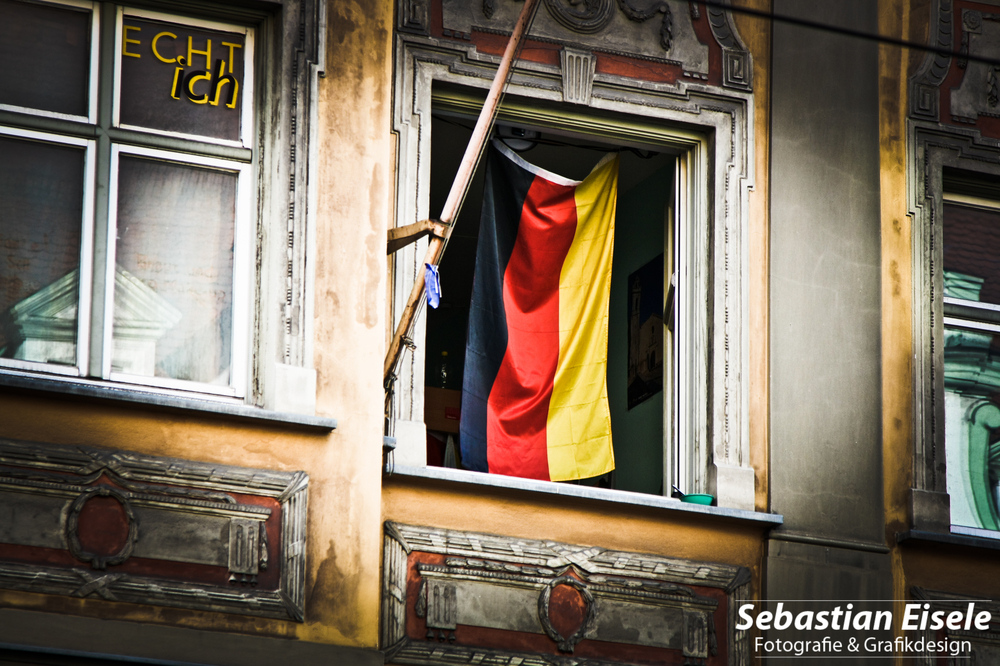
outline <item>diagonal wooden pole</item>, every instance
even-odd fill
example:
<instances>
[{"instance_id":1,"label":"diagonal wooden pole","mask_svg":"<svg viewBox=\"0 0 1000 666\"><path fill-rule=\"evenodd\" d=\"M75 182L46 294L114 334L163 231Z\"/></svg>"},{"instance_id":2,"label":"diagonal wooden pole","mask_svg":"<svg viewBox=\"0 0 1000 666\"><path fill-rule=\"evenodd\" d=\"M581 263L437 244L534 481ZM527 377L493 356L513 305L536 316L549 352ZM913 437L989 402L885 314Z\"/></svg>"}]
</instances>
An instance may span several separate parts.
<instances>
[{"instance_id":1,"label":"diagonal wooden pole","mask_svg":"<svg viewBox=\"0 0 1000 666\"><path fill-rule=\"evenodd\" d=\"M537 9L539 0L526 0L524 4L504 53L467 147L439 219L444 228L444 233L432 236L423 262L435 265L439 263L466 195L497 113L501 97L510 77L513 63L516 59ZM416 279L388 349L384 363L384 385L388 393L395 378L394 371L400 356L404 340L409 334L424 292L424 271L418 270Z\"/></svg>"}]
</instances>

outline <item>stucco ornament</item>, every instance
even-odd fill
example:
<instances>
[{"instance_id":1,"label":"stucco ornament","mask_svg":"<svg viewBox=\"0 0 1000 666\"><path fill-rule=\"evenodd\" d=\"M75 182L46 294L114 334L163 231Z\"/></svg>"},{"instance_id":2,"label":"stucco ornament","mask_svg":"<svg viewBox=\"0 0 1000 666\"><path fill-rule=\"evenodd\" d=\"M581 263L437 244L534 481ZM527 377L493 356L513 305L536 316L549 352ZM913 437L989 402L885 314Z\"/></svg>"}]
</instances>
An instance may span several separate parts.
<instances>
[{"instance_id":1,"label":"stucco ornament","mask_svg":"<svg viewBox=\"0 0 1000 666\"><path fill-rule=\"evenodd\" d=\"M562 26L574 32L585 34L593 34L604 30L611 22L614 17L616 4L624 15L631 21L642 23L660 14L663 15L660 32L660 43L664 50L670 50L672 34L672 17L668 4L664 2L656 2L646 8L637 8L631 0L545 0L545 6L549 14ZM484 0L484 13L489 19L495 10L495 0Z\"/></svg>"},{"instance_id":2,"label":"stucco ornament","mask_svg":"<svg viewBox=\"0 0 1000 666\"><path fill-rule=\"evenodd\" d=\"M593 626L596 616L595 600L586 583L569 576L561 576L550 581L542 590L538 599L538 610L539 620L547 635L558 644L559 651L573 653L575 645L587 634ZM558 586L565 586L574 590L578 593L584 604L585 614L581 623L567 636L563 636L552 622L551 613L551 597L553 590Z\"/></svg>"},{"instance_id":3,"label":"stucco ornament","mask_svg":"<svg viewBox=\"0 0 1000 666\"><path fill-rule=\"evenodd\" d=\"M545 0L545 7L554 19L565 27L573 31L588 34L595 33L605 28L610 22L613 17L613 0Z\"/></svg>"}]
</instances>

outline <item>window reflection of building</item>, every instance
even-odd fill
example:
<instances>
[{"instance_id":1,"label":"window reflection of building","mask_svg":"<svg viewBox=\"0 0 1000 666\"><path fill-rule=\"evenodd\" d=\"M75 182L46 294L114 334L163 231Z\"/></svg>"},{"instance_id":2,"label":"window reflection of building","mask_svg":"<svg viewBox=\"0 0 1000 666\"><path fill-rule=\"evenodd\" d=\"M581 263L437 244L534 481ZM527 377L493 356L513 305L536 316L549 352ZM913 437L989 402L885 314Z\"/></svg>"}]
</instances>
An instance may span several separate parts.
<instances>
[{"instance_id":1,"label":"window reflection of building","mask_svg":"<svg viewBox=\"0 0 1000 666\"><path fill-rule=\"evenodd\" d=\"M1000 212L981 202L956 201L947 195L944 210L944 256L943 295L945 308L944 347L945 429L948 491L950 498L952 524L961 528L1000 530L1000 512L998 508L998 473L1000 469L1000 316L1000 263L997 252L1000 247Z\"/></svg>"},{"instance_id":2,"label":"window reflection of building","mask_svg":"<svg viewBox=\"0 0 1000 666\"><path fill-rule=\"evenodd\" d=\"M3 354L8 358L43 363L73 364L74 360L79 272L74 270L53 283L14 305L3 315L4 334L7 344ZM118 372L151 376L155 370L158 341L182 319L182 313L143 282L118 266L115 275L115 312L114 369Z\"/></svg>"}]
</instances>

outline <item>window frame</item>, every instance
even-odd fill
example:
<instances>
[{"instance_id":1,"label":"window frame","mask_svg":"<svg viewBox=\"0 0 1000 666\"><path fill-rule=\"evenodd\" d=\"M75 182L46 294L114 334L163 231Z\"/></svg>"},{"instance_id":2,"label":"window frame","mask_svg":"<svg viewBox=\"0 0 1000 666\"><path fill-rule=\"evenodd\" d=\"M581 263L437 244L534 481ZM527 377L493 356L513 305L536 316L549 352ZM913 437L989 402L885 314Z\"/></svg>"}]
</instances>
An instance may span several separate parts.
<instances>
[{"instance_id":1,"label":"window frame","mask_svg":"<svg viewBox=\"0 0 1000 666\"><path fill-rule=\"evenodd\" d=\"M228 173L235 173L237 177L234 218L233 274L232 314L233 328L230 338L230 383L226 386L154 376L147 376L116 372L112 368L113 346L113 326L106 323L113 320L114 304L114 288L106 289L103 308L105 325L102 340L102 378L115 382L238 397L243 397L247 381L248 347L247 326L237 326L237 322L249 322L251 294L250 257L249 241L255 230L251 225L250 181L253 168L251 164L126 144L113 144L110 164L109 211L107 225L107 241L104 280L106 285L113 285L115 281L117 251L119 159L121 154L181 165L207 168Z\"/></svg>"},{"instance_id":2,"label":"window frame","mask_svg":"<svg viewBox=\"0 0 1000 666\"><path fill-rule=\"evenodd\" d=\"M84 191L110 190L118 181L111 169L113 146L140 146L150 151L170 151L175 162L186 163L194 155L238 173L237 205L249 219L238 229L233 283L247 298L234 298L233 363L230 388L189 383L176 384L143 377L138 381L105 371L108 362L100 324L78 336L78 343L89 342L89 355L81 344L76 365L68 372L52 364L0 364L0 384L20 385L35 378L41 390L113 396L136 393L136 400L173 401L183 408L202 402L220 409L258 409L296 421L295 414L315 414L316 371L313 367L314 232L310 221L316 204L315 169L318 82L325 68L326 3L319 0L288 0L268 6L248 1L245 7L228 3L194 6L181 1L152 4L147 1L107 3L78 0L28 0L42 4L83 8L92 12L89 117L69 116L8 105L0 106L0 127L58 137L70 136L89 141L95 174L90 174ZM242 121L239 141L175 134L118 123L121 27L127 15L248 34L241 85ZM80 267L94 267L82 307L99 317L111 300L106 259L115 234L106 232L117 202L112 193L84 204L91 217L89 256ZM285 386L312 388L289 393Z\"/></svg>"},{"instance_id":3,"label":"window frame","mask_svg":"<svg viewBox=\"0 0 1000 666\"><path fill-rule=\"evenodd\" d=\"M994 308L969 308L963 299L944 298L943 240L944 234L944 204L950 198L968 203L970 199L958 192L950 193L950 181L959 180L962 173L969 177L1000 178L1000 148L995 140L982 137L977 130L942 126L937 124L910 120L908 124L909 148L907 152L910 214L913 220L913 288L912 299L914 427L913 474L910 496L910 517L912 529L917 532L999 540L1000 532L952 524L951 500L947 484L948 458L945 428L944 329L946 324L975 329L975 319L967 315L976 310L991 311ZM963 316L956 316L958 309L964 309Z\"/></svg>"},{"instance_id":4,"label":"window frame","mask_svg":"<svg viewBox=\"0 0 1000 666\"><path fill-rule=\"evenodd\" d=\"M81 225L81 236L78 271L78 285L91 284L93 272L94 203L95 197L93 184L96 173L96 141L75 136L62 135L0 125L0 135L49 144L82 147L84 151L84 179ZM77 360L75 366L7 358L0 359L0 369L7 367L17 370L42 372L81 377L87 372L87 356L81 351L89 348L90 327L88 318L79 313L90 312L91 291L81 286L78 290L77 309L78 307L76 351Z\"/></svg>"},{"instance_id":5,"label":"window frame","mask_svg":"<svg viewBox=\"0 0 1000 666\"><path fill-rule=\"evenodd\" d=\"M692 256L698 256L697 267L687 284L701 286L688 296L692 302L706 302L705 316L688 316L685 325L697 330L678 337L688 340L694 360L680 376L688 389L675 408L687 425L673 438L664 437L666 478L677 467L690 492L711 492L721 506L754 511L754 472L749 463L749 392L744 379L749 375L748 355L747 194L752 182L752 96L690 82L671 86L596 74L591 99L585 104L564 103L561 67L522 62L512 80L498 118L519 126L545 126L547 121L564 132L595 135L610 134L625 143L651 144L647 132L651 129L688 155L677 179L692 223L687 228L704 230L694 234ZM498 59L465 44L397 31L394 131L398 134L396 227L428 218L430 165L417 157L430 154L430 119L438 86L456 86L480 93L490 85ZM413 327L413 342L399 361L388 428L397 441L395 468L419 471L425 432L423 420L424 335L425 313L421 310ZM389 324L394 327L427 243L420 241L401 250L390 259L391 309ZM642 119L631 129L619 120L623 118ZM466 113L478 113L476 105L466 102ZM559 110L545 119L545 106Z\"/></svg>"},{"instance_id":6,"label":"window frame","mask_svg":"<svg viewBox=\"0 0 1000 666\"><path fill-rule=\"evenodd\" d=\"M942 286L942 308L944 315L942 321L944 329L959 329L1000 335L1000 304L990 303L946 296ZM946 176L943 180L941 196L942 207L947 204L956 204L1000 214L1000 199L993 200L982 197L959 194L952 191L948 186L948 180ZM1000 539L1000 529L993 529L956 523L954 513L950 511L950 531L955 534ZM948 434L946 429L945 438L946 464L955 461L957 457L948 453L954 442L948 443ZM947 221L942 211L941 223L943 232L942 239L947 232ZM969 474L968 469L960 470L959 474ZM969 442L962 439L961 444L969 447ZM949 507L952 492L949 487ZM966 452L966 456L971 460L970 452ZM951 476L956 476L953 470ZM1000 405L993 405L999 409Z\"/></svg>"}]
</instances>

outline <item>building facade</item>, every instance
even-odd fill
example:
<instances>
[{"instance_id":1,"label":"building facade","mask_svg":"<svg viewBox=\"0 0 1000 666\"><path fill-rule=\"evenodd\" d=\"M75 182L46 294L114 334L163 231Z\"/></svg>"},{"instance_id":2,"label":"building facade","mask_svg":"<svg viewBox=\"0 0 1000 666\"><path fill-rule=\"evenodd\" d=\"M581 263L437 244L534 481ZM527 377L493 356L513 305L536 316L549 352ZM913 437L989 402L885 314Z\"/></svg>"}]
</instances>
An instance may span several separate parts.
<instances>
[{"instance_id":1,"label":"building facade","mask_svg":"<svg viewBox=\"0 0 1000 666\"><path fill-rule=\"evenodd\" d=\"M640 0L542 0L498 112L493 139L526 161L575 182L611 151L620 157L615 243L608 302L606 381L616 470L567 484L463 469L460 428L469 308L484 196L482 168L472 182L440 263L441 305L420 308L396 363L384 362L429 241L450 187L523 2L511 0L267 0L171 1L0 0L0 156L0 663L135 663L582 664L750 664L795 653L783 640L861 639L860 652L814 647L812 656L935 664L958 658L1000 664L1000 453L994 335L1000 334L1000 297L991 284L1000 242L1000 9L993 0L696 3ZM909 612L966 614L969 622L902 624ZM846 628L798 625L833 610L855 613ZM794 627L759 620L779 604L795 613ZM709 506L680 500L709 495Z\"/></svg>"}]
</instances>

